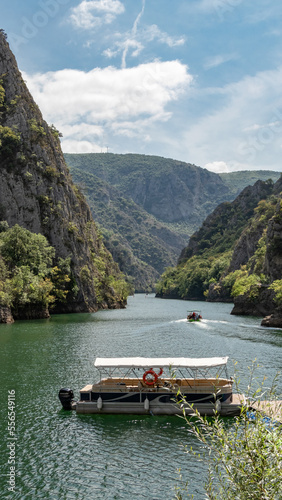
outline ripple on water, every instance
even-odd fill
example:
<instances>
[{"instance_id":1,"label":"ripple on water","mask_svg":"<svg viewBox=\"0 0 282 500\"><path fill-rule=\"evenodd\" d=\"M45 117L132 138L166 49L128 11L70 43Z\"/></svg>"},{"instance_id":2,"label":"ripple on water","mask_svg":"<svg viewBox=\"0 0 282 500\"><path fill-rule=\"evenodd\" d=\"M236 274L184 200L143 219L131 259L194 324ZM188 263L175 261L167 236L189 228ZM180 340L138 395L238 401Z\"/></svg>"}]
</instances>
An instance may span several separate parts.
<instances>
[{"instance_id":1,"label":"ripple on water","mask_svg":"<svg viewBox=\"0 0 282 500\"><path fill-rule=\"evenodd\" d=\"M0 330L0 370L1 374L0 409L7 408L7 390L15 387L17 398L17 492L14 498L22 500L45 499L144 500L172 499L177 481L177 472L180 467L184 482L189 479L195 500L205 499L203 484L206 465L198 462L190 453L185 453L183 445L199 450L199 446L181 419L175 417L78 415L61 409L57 394L61 387L70 386L78 397L79 388L94 381L93 359L97 356L179 356L190 357L227 356L239 362L239 375L245 385L249 381L247 368L255 357L264 367L264 374L270 377L282 366L282 331L261 329L259 318L246 318L230 316L231 304L193 303L191 307L202 311L204 318L200 323L187 323L187 302L159 300L152 297L137 296L129 299L128 309L117 311L102 311L96 314L56 316L49 321L20 322ZM7 455L6 442L3 438L1 446L1 463L4 467L0 481L1 491L6 491ZM5 436L7 425L5 418L0 420L0 436Z\"/></svg>"}]
</instances>

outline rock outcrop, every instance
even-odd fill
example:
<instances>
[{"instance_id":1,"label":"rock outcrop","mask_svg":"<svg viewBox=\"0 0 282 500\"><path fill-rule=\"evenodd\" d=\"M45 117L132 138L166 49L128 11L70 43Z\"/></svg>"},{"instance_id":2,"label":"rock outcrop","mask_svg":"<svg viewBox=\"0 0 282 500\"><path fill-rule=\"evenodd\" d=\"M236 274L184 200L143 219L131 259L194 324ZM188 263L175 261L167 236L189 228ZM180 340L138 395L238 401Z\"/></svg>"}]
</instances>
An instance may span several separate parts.
<instances>
[{"instance_id":1,"label":"rock outcrop","mask_svg":"<svg viewBox=\"0 0 282 500\"><path fill-rule=\"evenodd\" d=\"M281 280L282 274L282 220L281 197L280 194L276 203L274 215L268 218L264 215L259 223L251 226L245 230L238 242L234 250L230 270L232 271L247 263L254 255L258 247L258 243L264 231L265 233L265 252L262 264L262 272L267 278L269 284L277 280ZM275 300L275 292L267 286L262 285L256 300L250 301L245 295L236 297L234 301L234 307L231 314L243 314L266 317L262 321L262 326L271 326L275 327L282 326L282 311L281 307ZM273 189L273 193L280 193L281 181L279 178ZM249 266L251 272L253 266Z\"/></svg>"},{"instance_id":2,"label":"rock outcrop","mask_svg":"<svg viewBox=\"0 0 282 500\"><path fill-rule=\"evenodd\" d=\"M274 292L267 287L262 285L259 290L258 295L253 301L244 295L240 295L234 298L234 306L231 312L232 315L234 315L262 316L262 317L273 314L277 310L274 301Z\"/></svg>"},{"instance_id":3,"label":"rock outcrop","mask_svg":"<svg viewBox=\"0 0 282 500\"><path fill-rule=\"evenodd\" d=\"M261 324L261 326L276 328L282 328L282 310L280 309L274 313L270 315L265 316L262 321Z\"/></svg>"},{"instance_id":4,"label":"rock outcrop","mask_svg":"<svg viewBox=\"0 0 282 500\"><path fill-rule=\"evenodd\" d=\"M56 312L96 311L100 307L115 307L124 306L125 301L118 296L113 288L108 285L106 278L102 284L95 258L103 261L104 278L111 275L119 279L119 271L110 254L104 246L84 197L73 183L61 150L58 131L44 121L40 111L29 92L19 70L14 56L11 52L4 33L0 31L0 220L6 220L10 226L18 224L33 232L43 234L56 251L56 259L71 257L72 278L76 284L77 294L70 297L67 303L58 305ZM97 286L99 290L99 301L98 299Z\"/></svg>"},{"instance_id":5,"label":"rock outcrop","mask_svg":"<svg viewBox=\"0 0 282 500\"><path fill-rule=\"evenodd\" d=\"M14 322L14 320L10 307L4 306L0 306L0 323L9 323L9 324Z\"/></svg>"}]
</instances>

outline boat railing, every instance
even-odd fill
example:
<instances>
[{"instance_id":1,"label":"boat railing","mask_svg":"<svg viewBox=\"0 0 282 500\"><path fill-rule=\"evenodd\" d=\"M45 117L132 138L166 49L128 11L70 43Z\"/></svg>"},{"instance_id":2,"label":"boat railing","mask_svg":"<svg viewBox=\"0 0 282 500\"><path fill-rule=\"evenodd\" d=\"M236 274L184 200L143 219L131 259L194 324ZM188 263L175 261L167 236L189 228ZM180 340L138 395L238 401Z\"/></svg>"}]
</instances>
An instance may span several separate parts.
<instances>
[{"instance_id":1,"label":"boat railing","mask_svg":"<svg viewBox=\"0 0 282 500\"><path fill-rule=\"evenodd\" d=\"M176 379L168 377L159 377L154 384L147 385L142 379L138 378L106 378L102 379L97 383L92 385L92 391L95 392L100 391L105 392L118 391L122 392L133 391L138 391L142 392L154 390L154 391L161 390L169 390L175 392L180 391L184 391L188 389L192 391L203 392L212 390L217 391L227 387L233 388L232 387L233 380L223 378L185 379Z\"/></svg>"}]
</instances>

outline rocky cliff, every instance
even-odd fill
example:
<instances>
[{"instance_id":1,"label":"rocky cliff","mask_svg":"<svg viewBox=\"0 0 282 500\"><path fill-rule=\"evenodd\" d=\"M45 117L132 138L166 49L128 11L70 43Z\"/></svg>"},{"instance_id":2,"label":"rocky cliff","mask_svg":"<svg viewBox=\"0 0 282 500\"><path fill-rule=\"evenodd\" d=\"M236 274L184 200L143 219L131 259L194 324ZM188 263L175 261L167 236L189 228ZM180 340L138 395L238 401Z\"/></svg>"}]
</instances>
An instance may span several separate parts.
<instances>
[{"instance_id":1,"label":"rocky cliff","mask_svg":"<svg viewBox=\"0 0 282 500\"><path fill-rule=\"evenodd\" d=\"M124 305L125 301L108 282L107 277L114 276L118 282L120 273L110 254L104 246L84 197L73 183L61 150L58 131L44 121L40 111L29 92L18 68L15 58L10 50L4 33L0 32L0 220L6 220L10 226L18 224L35 233L42 233L56 250L56 259L71 257L72 277L76 284L77 294L69 298L68 302L57 305L57 312L74 311L94 311L101 307L119 307ZM103 272L97 263L102 261Z\"/></svg>"},{"instance_id":2,"label":"rocky cliff","mask_svg":"<svg viewBox=\"0 0 282 500\"><path fill-rule=\"evenodd\" d=\"M260 271L265 278L266 283L259 286L256 297L252 299L249 294L240 295L234 299L234 306L232 314L247 314L251 315L266 316L262 322L264 326L282 327L282 304L276 297L271 285L275 282L281 283L282 273L282 219L281 178L274 184L273 193L261 207L258 207L257 218L252 221L239 240L235 248L231 264L231 270L239 269L242 264L246 263L250 274Z\"/></svg>"},{"instance_id":3,"label":"rocky cliff","mask_svg":"<svg viewBox=\"0 0 282 500\"><path fill-rule=\"evenodd\" d=\"M232 203L224 203L217 207L212 214L208 216L199 230L190 239L189 246L182 251L177 268L165 272L157 286L158 296L191 299L206 299L210 301L229 301L234 300L234 307L231 314L262 316L268 316L262 321L265 326L282 326L282 203L281 194L282 182L281 177L275 184L270 180L265 182L257 181L254 186L247 187Z\"/></svg>"},{"instance_id":4,"label":"rocky cliff","mask_svg":"<svg viewBox=\"0 0 282 500\"><path fill-rule=\"evenodd\" d=\"M175 223L188 221L191 229L194 223L198 227L200 222L222 201L233 198L229 189L218 175L207 170L191 164L162 157L133 154L120 155L108 153L109 154L89 154L65 155L67 162L71 166L95 175L121 191L125 197L129 198L159 220L170 223Z\"/></svg>"},{"instance_id":5,"label":"rocky cliff","mask_svg":"<svg viewBox=\"0 0 282 500\"><path fill-rule=\"evenodd\" d=\"M262 233L257 230L256 237L247 233L244 238L243 231L254 214L254 210L262 199L267 198L273 191L273 181L264 182L258 180L254 185L246 187L237 197L233 202L226 202L219 205L205 220L200 228L190 239L188 246L182 250L179 260L181 262L186 260L194 255L202 254L209 249L214 250L217 246L219 250L224 247L231 249L233 244L241 237L235 251L233 253L229 271L240 268L241 265L245 264L254 252L257 242Z\"/></svg>"}]
</instances>

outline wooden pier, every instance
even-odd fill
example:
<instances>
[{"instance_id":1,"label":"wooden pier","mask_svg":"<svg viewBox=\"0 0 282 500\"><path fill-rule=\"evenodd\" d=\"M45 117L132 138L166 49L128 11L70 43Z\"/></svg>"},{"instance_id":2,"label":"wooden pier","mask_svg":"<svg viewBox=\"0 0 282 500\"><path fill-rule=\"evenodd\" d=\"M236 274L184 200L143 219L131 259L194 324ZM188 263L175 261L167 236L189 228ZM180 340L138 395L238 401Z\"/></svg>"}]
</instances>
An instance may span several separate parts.
<instances>
[{"instance_id":1,"label":"wooden pier","mask_svg":"<svg viewBox=\"0 0 282 500\"><path fill-rule=\"evenodd\" d=\"M258 411L271 419L271 420L282 423L282 400L274 400L270 401L258 401L251 404L251 409L257 411Z\"/></svg>"},{"instance_id":2,"label":"wooden pier","mask_svg":"<svg viewBox=\"0 0 282 500\"><path fill-rule=\"evenodd\" d=\"M232 408L237 407L239 411L238 410L238 414L240 414L240 409L244 408L250 411L256 411L276 422L282 423L282 400L261 400L254 402L249 402L244 394L233 393L232 398L232 403L229 403L229 407ZM231 416L232 414L235 412L231 412Z\"/></svg>"}]
</instances>

